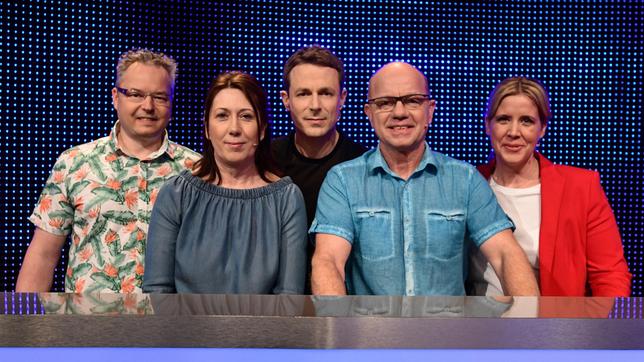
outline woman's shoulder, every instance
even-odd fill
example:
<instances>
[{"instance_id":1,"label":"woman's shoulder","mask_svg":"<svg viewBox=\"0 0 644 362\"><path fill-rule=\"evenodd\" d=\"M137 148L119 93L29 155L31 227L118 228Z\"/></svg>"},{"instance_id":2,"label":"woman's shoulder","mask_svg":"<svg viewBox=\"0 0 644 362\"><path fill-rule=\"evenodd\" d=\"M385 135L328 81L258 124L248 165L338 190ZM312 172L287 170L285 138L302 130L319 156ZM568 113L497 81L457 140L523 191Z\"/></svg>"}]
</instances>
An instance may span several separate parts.
<instances>
[{"instance_id":1,"label":"woman's shoulder","mask_svg":"<svg viewBox=\"0 0 644 362\"><path fill-rule=\"evenodd\" d=\"M602 187L599 172L578 167L565 165L553 165L551 167L541 170L541 184L549 188L552 185L562 185L563 189L562 192L568 192L578 194L582 194L587 192L592 189L598 189Z\"/></svg>"},{"instance_id":2,"label":"woman's shoulder","mask_svg":"<svg viewBox=\"0 0 644 362\"><path fill-rule=\"evenodd\" d=\"M300 191L296 184L293 181L290 176L282 176L284 177L275 176L275 178L271 180L272 182L263 187L273 192L291 192L294 190Z\"/></svg>"},{"instance_id":3,"label":"woman's shoulder","mask_svg":"<svg viewBox=\"0 0 644 362\"><path fill-rule=\"evenodd\" d=\"M193 175L192 170L186 169L166 181L159 192L159 199L171 199L177 202L181 201L183 203L205 202L206 203L210 202L215 198L219 196L230 197L234 198L235 195L230 195L223 189L218 186L203 180L201 177Z\"/></svg>"},{"instance_id":4,"label":"woman's shoulder","mask_svg":"<svg viewBox=\"0 0 644 362\"><path fill-rule=\"evenodd\" d=\"M285 177L280 177L275 181L267 185L266 187L270 188L273 193L277 193L282 197L280 198L290 200L294 199L303 201L303 195L300 189L293 181L290 176L283 176Z\"/></svg>"},{"instance_id":5,"label":"woman's shoulder","mask_svg":"<svg viewBox=\"0 0 644 362\"><path fill-rule=\"evenodd\" d=\"M163 185L163 188L168 189L168 188L176 190L175 191L183 189L189 186L194 183L198 183L200 180L199 178L193 175L191 169L185 169L166 180Z\"/></svg>"},{"instance_id":6,"label":"woman's shoulder","mask_svg":"<svg viewBox=\"0 0 644 362\"><path fill-rule=\"evenodd\" d=\"M596 171L569 165L561 164L555 164L540 154L537 154L540 162L540 172L542 176L555 175L565 178L568 180L578 180L586 182L599 177L599 173Z\"/></svg>"},{"instance_id":7,"label":"woman's shoulder","mask_svg":"<svg viewBox=\"0 0 644 362\"><path fill-rule=\"evenodd\" d=\"M593 170L582 168L574 166L564 165L556 164L558 165L553 165L553 170L555 170L562 176L568 179L581 180L590 180L598 177L599 173Z\"/></svg>"}]
</instances>

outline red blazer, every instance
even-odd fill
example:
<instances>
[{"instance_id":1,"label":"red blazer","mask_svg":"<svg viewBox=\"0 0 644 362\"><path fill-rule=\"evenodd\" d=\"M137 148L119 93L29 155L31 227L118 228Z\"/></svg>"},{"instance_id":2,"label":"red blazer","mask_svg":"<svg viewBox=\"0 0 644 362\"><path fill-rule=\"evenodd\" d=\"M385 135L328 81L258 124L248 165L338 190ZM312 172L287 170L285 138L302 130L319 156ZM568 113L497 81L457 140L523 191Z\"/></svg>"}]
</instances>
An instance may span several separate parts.
<instances>
[{"instance_id":1,"label":"red blazer","mask_svg":"<svg viewBox=\"0 0 644 362\"><path fill-rule=\"evenodd\" d=\"M539 153L534 153L539 161L541 184L541 219L539 245L540 290L543 296L630 296L631 275L624 257L621 239L613 213L601 186L598 172L567 166L554 165ZM495 159L491 162L477 167L484 177L489 179L495 167Z\"/></svg>"}]
</instances>

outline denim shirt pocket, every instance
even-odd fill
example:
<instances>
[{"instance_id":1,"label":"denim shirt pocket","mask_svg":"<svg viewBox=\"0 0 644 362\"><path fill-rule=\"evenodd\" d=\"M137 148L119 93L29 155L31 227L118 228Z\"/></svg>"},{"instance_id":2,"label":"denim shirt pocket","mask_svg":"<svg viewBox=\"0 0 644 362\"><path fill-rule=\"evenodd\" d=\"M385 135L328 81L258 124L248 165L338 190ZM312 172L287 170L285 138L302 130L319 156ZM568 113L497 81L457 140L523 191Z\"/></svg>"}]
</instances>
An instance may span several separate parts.
<instances>
[{"instance_id":1,"label":"denim shirt pocket","mask_svg":"<svg viewBox=\"0 0 644 362\"><path fill-rule=\"evenodd\" d=\"M425 257L430 257L442 260L450 259L462 253L465 234L465 212L461 210L426 210L427 241L425 252Z\"/></svg>"},{"instance_id":2,"label":"denim shirt pocket","mask_svg":"<svg viewBox=\"0 0 644 362\"><path fill-rule=\"evenodd\" d=\"M392 210L381 208L362 208L356 210L357 228L357 238L359 244L356 251L367 261L380 261L392 258L394 255L394 248Z\"/></svg>"}]
</instances>

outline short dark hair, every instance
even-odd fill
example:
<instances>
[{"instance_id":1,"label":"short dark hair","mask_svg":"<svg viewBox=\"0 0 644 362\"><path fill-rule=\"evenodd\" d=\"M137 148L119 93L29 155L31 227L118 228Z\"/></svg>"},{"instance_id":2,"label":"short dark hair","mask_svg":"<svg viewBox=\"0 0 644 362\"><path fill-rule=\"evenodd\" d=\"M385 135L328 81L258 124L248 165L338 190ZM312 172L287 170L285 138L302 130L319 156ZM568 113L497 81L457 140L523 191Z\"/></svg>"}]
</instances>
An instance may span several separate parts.
<instances>
[{"instance_id":1,"label":"short dark hair","mask_svg":"<svg viewBox=\"0 0 644 362\"><path fill-rule=\"evenodd\" d=\"M283 81L286 92L289 92L290 81L289 77L293 68L301 64L311 64L324 67L329 67L335 69L338 73L338 78L341 92L344 87L344 66L342 61L331 51L318 45L311 45L313 46L303 47L290 56L284 66L283 75Z\"/></svg>"},{"instance_id":2,"label":"short dark hair","mask_svg":"<svg viewBox=\"0 0 644 362\"><path fill-rule=\"evenodd\" d=\"M251 104L256 116L258 131L257 147L255 154L255 165L260 176L266 182L272 182L267 174L272 173L276 175L280 174L273 160L270 149L270 127L268 102L266 94L258 81L250 74L239 71L230 71L218 75L211 84L207 93L204 106L204 132L208 129L212 105L217 94L224 89L232 88L240 90ZM204 134L202 158L193 165L194 175L210 182L216 181L218 185L221 184L221 174L214 156L215 151L211 142Z\"/></svg>"}]
</instances>

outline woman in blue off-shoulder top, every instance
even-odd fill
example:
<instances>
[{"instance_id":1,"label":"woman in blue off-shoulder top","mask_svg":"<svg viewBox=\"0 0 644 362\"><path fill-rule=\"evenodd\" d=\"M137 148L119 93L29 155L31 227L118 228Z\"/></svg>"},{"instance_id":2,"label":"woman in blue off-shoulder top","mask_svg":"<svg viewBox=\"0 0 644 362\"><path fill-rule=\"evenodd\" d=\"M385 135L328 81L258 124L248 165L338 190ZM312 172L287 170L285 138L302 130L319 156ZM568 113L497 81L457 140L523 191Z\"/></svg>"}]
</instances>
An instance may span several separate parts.
<instances>
[{"instance_id":1,"label":"woman in blue off-shoulder top","mask_svg":"<svg viewBox=\"0 0 644 362\"><path fill-rule=\"evenodd\" d=\"M243 72L227 72L218 76L210 86L205 103L204 129L205 133L203 158L195 164L192 171L186 171L167 181L160 191L152 212L146 251L143 290L147 292L169 293L178 292L193 293L302 294L304 286L307 231L306 214L302 194L289 177L279 178L271 160L267 97L255 78Z\"/></svg>"}]
</instances>

